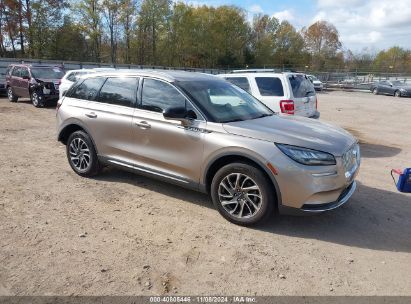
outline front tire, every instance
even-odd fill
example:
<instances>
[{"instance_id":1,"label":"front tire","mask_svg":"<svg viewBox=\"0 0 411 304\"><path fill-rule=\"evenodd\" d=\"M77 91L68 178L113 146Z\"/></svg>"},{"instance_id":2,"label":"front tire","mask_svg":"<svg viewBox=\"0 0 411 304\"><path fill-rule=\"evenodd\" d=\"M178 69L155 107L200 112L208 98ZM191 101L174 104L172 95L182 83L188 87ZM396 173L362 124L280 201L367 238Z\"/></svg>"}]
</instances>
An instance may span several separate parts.
<instances>
[{"instance_id":1,"label":"front tire","mask_svg":"<svg viewBox=\"0 0 411 304\"><path fill-rule=\"evenodd\" d=\"M7 93L9 101L12 102L16 102L18 101L18 97L14 94L12 88L10 87L7 88Z\"/></svg>"},{"instance_id":2,"label":"front tire","mask_svg":"<svg viewBox=\"0 0 411 304\"><path fill-rule=\"evenodd\" d=\"M397 89L394 93L394 96L397 97L401 97L401 92L398 90Z\"/></svg>"},{"instance_id":3,"label":"front tire","mask_svg":"<svg viewBox=\"0 0 411 304\"><path fill-rule=\"evenodd\" d=\"M378 88L374 88L372 92L373 92L374 95L378 95Z\"/></svg>"},{"instance_id":4,"label":"front tire","mask_svg":"<svg viewBox=\"0 0 411 304\"><path fill-rule=\"evenodd\" d=\"M35 91L30 94L30 98L33 105L34 106L37 108L45 106L44 105L41 97L38 93L38 92Z\"/></svg>"},{"instance_id":5,"label":"front tire","mask_svg":"<svg viewBox=\"0 0 411 304\"><path fill-rule=\"evenodd\" d=\"M86 132L82 131L77 131L72 133L69 137L67 141L66 148L66 152L69 163L74 172L81 176L86 177L90 177L95 175L99 173L101 167L98 160L97 154L90 136Z\"/></svg>"},{"instance_id":6,"label":"front tire","mask_svg":"<svg viewBox=\"0 0 411 304\"><path fill-rule=\"evenodd\" d=\"M262 222L272 215L275 203L275 196L273 192L271 184L261 170L245 163L233 163L225 166L218 170L212 181L211 188L211 196L213 203L221 215L229 221L238 225L247 226L253 225L257 223Z\"/></svg>"}]
</instances>

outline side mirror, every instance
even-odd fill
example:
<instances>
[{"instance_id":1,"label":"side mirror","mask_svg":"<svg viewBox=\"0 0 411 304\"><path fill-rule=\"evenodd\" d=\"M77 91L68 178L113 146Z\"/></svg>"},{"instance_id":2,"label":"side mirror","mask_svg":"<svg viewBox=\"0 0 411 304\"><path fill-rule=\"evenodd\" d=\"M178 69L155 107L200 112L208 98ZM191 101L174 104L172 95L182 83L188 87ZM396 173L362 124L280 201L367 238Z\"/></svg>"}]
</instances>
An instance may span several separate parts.
<instances>
[{"instance_id":1,"label":"side mirror","mask_svg":"<svg viewBox=\"0 0 411 304\"><path fill-rule=\"evenodd\" d=\"M165 119L172 120L178 120L182 122L187 122L190 120L198 118L194 111L190 110L187 111L185 107L171 107L166 109L163 112L163 116Z\"/></svg>"}]
</instances>

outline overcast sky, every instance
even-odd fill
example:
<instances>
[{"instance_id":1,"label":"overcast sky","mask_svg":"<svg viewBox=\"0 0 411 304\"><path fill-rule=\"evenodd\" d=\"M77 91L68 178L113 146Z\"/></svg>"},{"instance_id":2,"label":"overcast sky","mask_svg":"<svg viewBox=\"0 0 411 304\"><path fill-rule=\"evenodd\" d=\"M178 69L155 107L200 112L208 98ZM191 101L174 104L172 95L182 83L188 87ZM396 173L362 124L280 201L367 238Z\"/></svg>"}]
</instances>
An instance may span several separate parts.
<instances>
[{"instance_id":1,"label":"overcast sky","mask_svg":"<svg viewBox=\"0 0 411 304\"><path fill-rule=\"evenodd\" d=\"M253 13L262 13L274 16L281 20L285 19L289 21L298 29L309 25L318 20L325 20L334 24L338 29L343 46L357 52L366 47L373 51L377 51L388 48L395 45L411 49L411 0L299 0L289 1L267 0L185 0L184 2L196 5L206 4L216 6L226 4L233 4L243 8L248 12L250 20Z\"/></svg>"}]
</instances>

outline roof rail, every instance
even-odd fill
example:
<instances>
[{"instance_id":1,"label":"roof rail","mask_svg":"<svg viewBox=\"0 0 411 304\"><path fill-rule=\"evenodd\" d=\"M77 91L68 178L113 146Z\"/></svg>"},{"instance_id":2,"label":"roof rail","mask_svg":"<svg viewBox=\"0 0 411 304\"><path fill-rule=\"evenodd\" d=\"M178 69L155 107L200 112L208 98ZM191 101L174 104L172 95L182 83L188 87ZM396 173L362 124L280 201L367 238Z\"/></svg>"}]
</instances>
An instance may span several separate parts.
<instances>
[{"instance_id":1,"label":"roof rail","mask_svg":"<svg viewBox=\"0 0 411 304\"><path fill-rule=\"evenodd\" d=\"M243 69L241 70L232 70L231 73L265 73L263 72L272 73L282 73L282 70L278 69Z\"/></svg>"}]
</instances>

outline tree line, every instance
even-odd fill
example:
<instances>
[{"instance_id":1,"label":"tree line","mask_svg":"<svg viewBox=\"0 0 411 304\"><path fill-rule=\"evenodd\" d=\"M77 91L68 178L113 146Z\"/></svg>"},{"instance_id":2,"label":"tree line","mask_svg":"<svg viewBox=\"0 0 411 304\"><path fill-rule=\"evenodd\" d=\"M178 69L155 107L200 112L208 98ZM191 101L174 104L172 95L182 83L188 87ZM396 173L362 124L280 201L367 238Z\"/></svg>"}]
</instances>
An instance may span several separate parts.
<instances>
[{"instance_id":1,"label":"tree line","mask_svg":"<svg viewBox=\"0 0 411 304\"><path fill-rule=\"evenodd\" d=\"M181 67L218 68L273 68L315 70L349 70L391 72L411 72L411 51L397 47L375 53L366 50L355 53L344 48L340 40L340 36L335 26L325 21L319 21L298 31L291 23L263 14L256 14L250 21L245 10L235 6L195 6L168 0L0 0L0 57L51 59L73 61L107 62L114 64L130 64Z\"/></svg>"}]
</instances>

